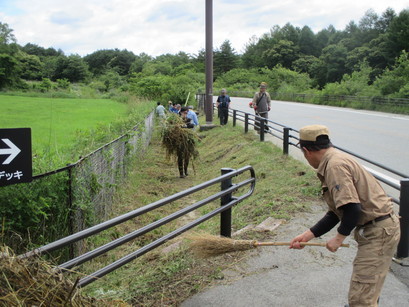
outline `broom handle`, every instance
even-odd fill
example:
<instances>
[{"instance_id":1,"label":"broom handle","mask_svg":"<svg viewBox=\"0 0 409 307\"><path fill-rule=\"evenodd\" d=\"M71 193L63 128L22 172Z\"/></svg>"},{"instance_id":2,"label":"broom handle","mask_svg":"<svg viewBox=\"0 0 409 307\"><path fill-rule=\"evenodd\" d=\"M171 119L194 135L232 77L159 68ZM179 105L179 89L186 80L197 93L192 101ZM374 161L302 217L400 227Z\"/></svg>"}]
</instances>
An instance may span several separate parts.
<instances>
[{"instance_id":1,"label":"broom handle","mask_svg":"<svg viewBox=\"0 0 409 307\"><path fill-rule=\"evenodd\" d=\"M254 246L289 246L290 244L290 242L256 242L255 241ZM325 247L326 245L326 243L307 242L299 242L301 246L318 246ZM350 247L350 245L348 244L341 244L341 247Z\"/></svg>"}]
</instances>

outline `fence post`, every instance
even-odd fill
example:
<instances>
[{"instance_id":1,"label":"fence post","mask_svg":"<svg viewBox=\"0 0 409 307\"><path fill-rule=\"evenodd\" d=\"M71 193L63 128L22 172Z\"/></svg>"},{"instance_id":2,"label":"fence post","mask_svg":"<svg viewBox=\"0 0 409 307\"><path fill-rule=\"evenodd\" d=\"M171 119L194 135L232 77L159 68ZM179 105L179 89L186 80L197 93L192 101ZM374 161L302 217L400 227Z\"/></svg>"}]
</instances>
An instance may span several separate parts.
<instances>
[{"instance_id":1,"label":"fence post","mask_svg":"<svg viewBox=\"0 0 409 307\"><path fill-rule=\"evenodd\" d=\"M248 131L248 119L249 121L248 113L245 113L245 121L244 130L245 128L244 132L247 133Z\"/></svg>"},{"instance_id":2,"label":"fence post","mask_svg":"<svg viewBox=\"0 0 409 307\"><path fill-rule=\"evenodd\" d=\"M75 215L73 209L73 187L72 189L73 183L73 168L76 164L70 164L67 166L71 166L68 169L68 202L69 214L68 218L69 222L68 229L69 227L69 235L73 234L74 232ZM70 259L74 258L75 254L74 244L69 245L69 255Z\"/></svg>"},{"instance_id":3,"label":"fence post","mask_svg":"<svg viewBox=\"0 0 409 307\"><path fill-rule=\"evenodd\" d=\"M265 127L265 122L264 118L260 117L260 122L259 120L260 126L260 140L261 142L264 141L265 138L264 137L265 129L264 131Z\"/></svg>"},{"instance_id":4,"label":"fence post","mask_svg":"<svg viewBox=\"0 0 409 307\"><path fill-rule=\"evenodd\" d=\"M283 129L283 154L288 155L289 151L289 134L290 128L286 127L284 128Z\"/></svg>"},{"instance_id":5,"label":"fence post","mask_svg":"<svg viewBox=\"0 0 409 307\"><path fill-rule=\"evenodd\" d=\"M236 111L234 108L233 113L233 127L237 126L236 125Z\"/></svg>"},{"instance_id":6,"label":"fence post","mask_svg":"<svg viewBox=\"0 0 409 307\"><path fill-rule=\"evenodd\" d=\"M404 258L408 257L409 253L409 178L405 178L400 181L401 185L400 196L400 203L399 214L401 217L400 221L401 235L400 241L398 245L397 252L397 258Z\"/></svg>"},{"instance_id":7,"label":"fence post","mask_svg":"<svg viewBox=\"0 0 409 307\"><path fill-rule=\"evenodd\" d=\"M231 237L231 208L230 208L220 213L220 235L226 237ZM221 189L222 191L227 189L231 187L232 186L232 182L231 178L230 178L221 182ZM231 201L231 193L221 197L221 206L225 205ZM221 175L224 175L230 172L234 171L234 169L228 168L222 168L221 171Z\"/></svg>"}]
</instances>

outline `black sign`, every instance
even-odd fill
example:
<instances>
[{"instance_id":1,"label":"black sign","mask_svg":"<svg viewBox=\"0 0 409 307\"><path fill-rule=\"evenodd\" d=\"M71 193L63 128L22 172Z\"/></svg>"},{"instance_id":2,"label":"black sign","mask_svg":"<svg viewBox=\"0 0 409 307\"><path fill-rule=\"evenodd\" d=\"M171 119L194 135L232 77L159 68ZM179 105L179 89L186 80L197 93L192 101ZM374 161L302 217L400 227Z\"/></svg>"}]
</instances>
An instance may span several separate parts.
<instances>
[{"instance_id":1,"label":"black sign","mask_svg":"<svg viewBox=\"0 0 409 307\"><path fill-rule=\"evenodd\" d=\"M0 129L0 186L3 186L17 183L28 182L32 181L32 160L31 137L31 128L17 128L15 129Z\"/></svg>"}]
</instances>

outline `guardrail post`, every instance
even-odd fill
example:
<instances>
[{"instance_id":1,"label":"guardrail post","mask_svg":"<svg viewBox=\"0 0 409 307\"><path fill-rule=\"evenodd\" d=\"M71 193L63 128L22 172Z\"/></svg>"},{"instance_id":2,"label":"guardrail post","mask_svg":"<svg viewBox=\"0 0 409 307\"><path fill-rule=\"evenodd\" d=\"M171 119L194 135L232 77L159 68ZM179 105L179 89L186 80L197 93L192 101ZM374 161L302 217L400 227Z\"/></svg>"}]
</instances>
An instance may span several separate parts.
<instances>
[{"instance_id":1,"label":"guardrail post","mask_svg":"<svg viewBox=\"0 0 409 307\"><path fill-rule=\"evenodd\" d=\"M231 237L231 208L230 208L220 213L220 235L226 237ZM231 178L230 178L221 182L221 189L222 191L231 187L232 186L232 182ZM221 197L221 206L223 206L231 201L231 193ZM234 169L228 168L222 168L221 171L221 175L224 175L230 172L234 171Z\"/></svg>"},{"instance_id":2,"label":"guardrail post","mask_svg":"<svg viewBox=\"0 0 409 307\"><path fill-rule=\"evenodd\" d=\"M409 178L405 178L400 181L401 185L400 196L400 203L399 214L401 217L400 221L401 235L400 241L398 245L397 252L397 258L404 258L408 257L409 253Z\"/></svg>"},{"instance_id":3,"label":"guardrail post","mask_svg":"<svg viewBox=\"0 0 409 307\"><path fill-rule=\"evenodd\" d=\"M237 126L236 125L236 111L234 108L233 113L233 127Z\"/></svg>"},{"instance_id":4,"label":"guardrail post","mask_svg":"<svg viewBox=\"0 0 409 307\"><path fill-rule=\"evenodd\" d=\"M264 118L259 117L261 118L259 118L260 122L259 120L260 126L260 141L264 141L265 137L264 138L265 129L264 131L265 127L265 123Z\"/></svg>"},{"instance_id":5,"label":"guardrail post","mask_svg":"<svg viewBox=\"0 0 409 307\"><path fill-rule=\"evenodd\" d=\"M286 127L284 128L283 129L283 154L288 155L289 151L289 134L290 128Z\"/></svg>"},{"instance_id":6,"label":"guardrail post","mask_svg":"<svg viewBox=\"0 0 409 307\"><path fill-rule=\"evenodd\" d=\"M244 132L247 133L248 131L248 119L249 121L248 113L245 113L245 119Z\"/></svg>"}]
</instances>

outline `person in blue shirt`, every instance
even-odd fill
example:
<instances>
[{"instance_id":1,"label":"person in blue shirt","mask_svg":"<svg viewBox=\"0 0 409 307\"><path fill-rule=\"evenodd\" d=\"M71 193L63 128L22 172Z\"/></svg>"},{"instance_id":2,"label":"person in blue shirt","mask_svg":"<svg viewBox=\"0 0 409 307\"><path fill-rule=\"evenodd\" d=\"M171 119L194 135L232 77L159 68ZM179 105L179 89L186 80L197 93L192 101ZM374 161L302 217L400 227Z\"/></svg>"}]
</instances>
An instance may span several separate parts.
<instances>
[{"instance_id":1,"label":"person in blue shirt","mask_svg":"<svg viewBox=\"0 0 409 307\"><path fill-rule=\"evenodd\" d=\"M220 125L226 125L228 121L229 111L229 106L231 101L229 96L226 94L226 90L224 89L221 90L221 94L219 97L218 95L216 107L218 108L218 112L220 120Z\"/></svg>"},{"instance_id":2,"label":"person in blue shirt","mask_svg":"<svg viewBox=\"0 0 409 307\"><path fill-rule=\"evenodd\" d=\"M197 116L195 112L189 107L188 109L187 118L191 120L192 123L196 126L200 125L199 124Z\"/></svg>"},{"instance_id":3,"label":"person in blue shirt","mask_svg":"<svg viewBox=\"0 0 409 307\"><path fill-rule=\"evenodd\" d=\"M171 103L173 102L171 101L168 102L169 106L169 110L170 112L178 114L179 112L180 111L176 108L176 104L175 103Z\"/></svg>"}]
</instances>

